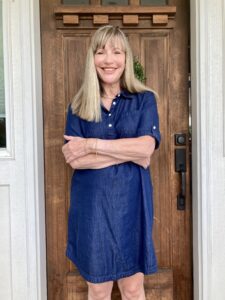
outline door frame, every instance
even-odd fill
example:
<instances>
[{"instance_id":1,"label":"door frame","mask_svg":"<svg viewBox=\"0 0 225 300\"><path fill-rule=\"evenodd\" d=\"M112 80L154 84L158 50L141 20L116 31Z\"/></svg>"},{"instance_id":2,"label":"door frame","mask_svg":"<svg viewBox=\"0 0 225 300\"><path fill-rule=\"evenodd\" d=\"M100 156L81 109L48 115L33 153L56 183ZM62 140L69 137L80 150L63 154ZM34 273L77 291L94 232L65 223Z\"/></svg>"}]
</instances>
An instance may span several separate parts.
<instances>
[{"instance_id":1,"label":"door frame","mask_svg":"<svg viewBox=\"0 0 225 300\"><path fill-rule=\"evenodd\" d=\"M225 248L224 234L225 222L223 215L225 210L224 198L225 149L225 72L222 71L221 64L225 69L225 28L225 0L218 1L216 5L210 0L190 0L191 7L191 45L192 109L192 153L193 169L192 180L193 186L192 190L193 196L193 246L194 280L194 300L224 299L225 293L225 288L221 278L224 278L224 273L225 261L223 257Z\"/></svg>"},{"instance_id":2,"label":"door frame","mask_svg":"<svg viewBox=\"0 0 225 300\"><path fill-rule=\"evenodd\" d=\"M221 9L222 2L217 6L208 0L190 0L191 22L191 52L192 84L192 122L193 126L192 131L193 139L192 146L193 168L193 242L194 268L194 300L201 300L213 299L211 294L212 290L216 299L214 288L216 284L212 277L215 259L212 261L212 252L213 248L212 237L214 237L214 243L217 236L213 234L214 226L212 213L214 210L212 194L215 187L208 184L208 179L207 175L212 171L212 165L213 149L207 144L210 137L206 136L213 130L209 127L213 124L214 119L210 112L210 107L206 102L206 95L213 92L218 85L218 79L216 84L213 80L205 78L204 74L222 74L218 65L213 65L213 58L210 52L212 47L219 49L220 46L225 54L225 43L218 40L216 35L212 34L215 26L215 22L224 22L225 17L223 9L223 21L219 9ZM39 25L40 27L39 14L39 0L31 0L29 6L27 0L21 1L20 16L21 20L25 20L27 27L31 29L31 34L27 34L25 27L21 25L21 35L26 36L26 43L31 46L31 51L21 50L25 61L28 55L33 62L32 70L34 78L41 79L41 64L40 57L35 56L41 51ZM33 205L33 213L35 217L36 226L37 230L34 234L33 239L40 242L37 245L36 253L32 252L32 248L28 249L27 259L29 262L29 257L35 256L38 266L36 273L37 278L46 278L46 259L45 255L40 256L46 245L42 234L45 227L44 218L44 196L39 199L38 209ZM41 281L36 280L33 284L32 288L33 292L32 299L47 300L46 283ZM33 90L36 95L34 99L37 107L42 107L42 98L36 96L41 94L41 87L40 82L33 80L29 88ZM42 182L44 176L43 165L43 152L36 158L38 167L40 171L35 179L34 188L38 188L38 182ZM31 137L36 146L39 141L40 133L43 129L39 123L39 127L34 129L37 131ZM35 110L34 121L40 117L40 111ZM220 227L225 229L225 221L221 219ZM214 15L210 15L212 8L217 15L218 19ZM221 100L221 95L218 90L218 101ZM222 82L225 78L221 76L220 83L222 87ZM218 272L216 278L223 277ZM210 37L211 45L209 42L208 37Z\"/></svg>"}]
</instances>

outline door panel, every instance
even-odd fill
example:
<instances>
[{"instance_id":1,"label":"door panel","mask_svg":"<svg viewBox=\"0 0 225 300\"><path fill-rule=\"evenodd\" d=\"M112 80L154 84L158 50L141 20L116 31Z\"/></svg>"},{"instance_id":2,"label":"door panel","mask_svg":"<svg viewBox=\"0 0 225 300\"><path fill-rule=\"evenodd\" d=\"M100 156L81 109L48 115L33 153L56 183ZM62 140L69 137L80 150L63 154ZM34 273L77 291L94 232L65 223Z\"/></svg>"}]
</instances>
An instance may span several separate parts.
<instances>
[{"instance_id":1,"label":"door panel","mask_svg":"<svg viewBox=\"0 0 225 300\"><path fill-rule=\"evenodd\" d=\"M147 84L157 91L159 95L158 104L162 142L159 150L155 152L151 162L151 171L154 188L154 240L159 267L159 271L155 274L145 277L146 299L187 300L192 300L191 205L189 186L190 182L189 158L187 155L186 192L186 209L182 211L177 211L177 196L180 191L180 174L175 172L174 152L176 148L185 148L189 154L188 143L183 146L174 146L174 133L184 133L188 139L188 28L188 0L182 0L172 1L177 8L176 17L174 8L169 6L145 9L129 6L120 8L116 7L117 13L110 7L101 12L102 6L91 6L87 11L87 6L71 7L60 6L59 1L41 0L42 52L45 150L46 218L47 242L48 288L48 300L87 299L87 286L74 265L65 256L70 180L72 171L65 163L61 152L67 105L81 85L84 68L85 58L91 35L100 24L95 24L95 20L103 20L121 27L128 36L134 55L138 57L144 67ZM137 24L127 23L134 11L137 13ZM119 291L115 282L113 292L113 299L120 299ZM108 17L98 19L94 17L98 11ZM157 18L159 12L164 15L163 19ZM124 20L124 15L129 15L128 19Z\"/></svg>"},{"instance_id":2,"label":"door panel","mask_svg":"<svg viewBox=\"0 0 225 300\"><path fill-rule=\"evenodd\" d=\"M164 31L146 35L141 37L141 50L147 78L146 83L159 93L159 101L158 101L160 120L160 126L163 142L160 148L160 152L155 153L151 163L151 167L153 179L154 193L154 199L158 199L160 201L154 201L155 208L154 227L154 238L156 251L159 265L162 267L171 267L171 251L170 242L171 238L170 234L171 212L171 205L167 193L164 192L169 190L169 177L164 175L169 174L169 168L168 161L164 161L164 155L167 151L166 147L169 145L169 134L167 124L169 124L168 116L167 112L168 108L168 90L164 80L167 76L168 72L168 66L169 54L168 50L169 38L169 33ZM163 166L159 167L161 163Z\"/></svg>"}]
</instances>

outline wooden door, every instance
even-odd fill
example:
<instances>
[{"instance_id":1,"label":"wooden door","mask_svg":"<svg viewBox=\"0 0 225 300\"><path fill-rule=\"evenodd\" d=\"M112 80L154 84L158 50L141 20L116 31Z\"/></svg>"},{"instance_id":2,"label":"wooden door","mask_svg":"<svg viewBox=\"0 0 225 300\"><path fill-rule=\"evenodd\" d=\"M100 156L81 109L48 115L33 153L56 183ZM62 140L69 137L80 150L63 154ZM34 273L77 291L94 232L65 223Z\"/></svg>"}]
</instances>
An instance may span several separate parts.
<instances>
[{"instance_id":1,"label":"wooden door","mask_svg":"<svg viewBox=\"0 0 225 300\"><path fill-rule=\"evenodd\" d=\"M144 67L146 78L146 83L157 91L160 97L158 103L162 141L160 149L155 152L151 165L154 185L154 199L155 211L154 238L159 267L159 273L145 277L145 286L147 299L184 300L192 300L192 254L190 180L188 130L188 47L189 25L189 4L187 0L170 0L169 5L159 6L141 6L138 0L130 0L130 5L124 6L101 6L100 0L93 0L88 5L78 6L72 6L62 5L59 0L41 0L42 65L43 75L43 89L45 153L46 219L47 243L48 293L48 300L58 300L87 299L87 287L77 270L65 256L68 211L69 203L69 190L71 171L64 161L61 151L67 106L71 98L79 88L84 70L85 57L91 34L101 25L110 23L121 27L127 35L131 44L134 55L138 57ZM186 153L187 170L183 177L186 181L185 210L177 210L177 196L180 192L181 186L181 174L175 171L175 149L184 149ZM175 145L175 136L179 132L187 139L185 145ZM120 299L116 282L113 291L113 299Z\"/></svg>"}]
</instances>

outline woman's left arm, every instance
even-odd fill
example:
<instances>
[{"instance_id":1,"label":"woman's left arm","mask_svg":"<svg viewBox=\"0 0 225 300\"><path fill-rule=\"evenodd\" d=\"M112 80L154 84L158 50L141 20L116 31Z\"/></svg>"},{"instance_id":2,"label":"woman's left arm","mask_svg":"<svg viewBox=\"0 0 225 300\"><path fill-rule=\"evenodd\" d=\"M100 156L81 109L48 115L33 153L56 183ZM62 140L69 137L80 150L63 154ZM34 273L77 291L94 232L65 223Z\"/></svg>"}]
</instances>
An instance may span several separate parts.
<instances>
[{"instance_id":1,"label":"woman's left arm","mask_svg":"<svg viewBox=\"0 0 225 300\"><path fill-rule=\"evenodd\" d=\"M133 161L145 158L150 158L155 148L155 138L146 135L135 138L127 138L112 140L95 139L95 138L84 139L79 137L65 136L69 143L63 146L63 152L67 163L70 163L74 160L85 155L93 153L97 153L115 158L121 160L129 161Z\"/></svg>"},{"instance_id":2,"label":"woman's left arm","mask_svg":"<svg viewBox=\"0 0 225 300\"><path fill-rule=\"evenodd\" d=\"M98 139L95 146L91 143L87 143L88 148L89 146L89 151L94 151L98 153L110 156L119 159L125 159L131 161L150 157L154 151L155 147L155 140L153 137L145 135L147 136L142 136L135 138L125 138L113 140L106 140Z\"/></svg>"}]
</instances>

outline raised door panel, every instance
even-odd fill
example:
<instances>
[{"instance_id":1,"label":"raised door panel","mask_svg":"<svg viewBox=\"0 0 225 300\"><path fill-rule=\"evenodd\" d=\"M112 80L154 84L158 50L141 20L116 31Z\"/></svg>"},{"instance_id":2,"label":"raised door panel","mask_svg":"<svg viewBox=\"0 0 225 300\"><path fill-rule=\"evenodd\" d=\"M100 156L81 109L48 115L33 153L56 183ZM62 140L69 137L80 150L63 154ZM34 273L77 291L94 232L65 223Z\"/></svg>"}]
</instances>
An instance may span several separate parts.
<instances>
[{"instance_id":1,"label":"raised door panel","mask_svg":"<svg viewBox=\"0 0 225 300\"><path fill-rule=\"evenodd\" d=\"M64 72L65 88L65 99L70 102L72 98L79 89L81 85L84 72L84 68L86 55L88 47L90 40L90 33L84 34L75 34L63 35L64 55L64 66L65 74Z\"/></svg>"},{"instance_id":2,"label":"raised door panel","mask_svg":"<svg viewBox=\"0 0 225 300\"><path fill-rule=\"evenodd\" d=\"M146 83L156 91L159 95L158 102L158 108L160 119L160 128L162 139L159 151L156 151L151 161L151 172L153 180L154 192L154 239L159 266L169 268L171 267L171 217L172 219L170 197L165 191L169 190L169 155L168 147L170 134L168 110L168 86L165 80L169 73L169 44L170 42L169 33L164 31L160 31L156 33L144 34L141 35L141 58L146 71Z\"/></svg>"}]
</instances>

